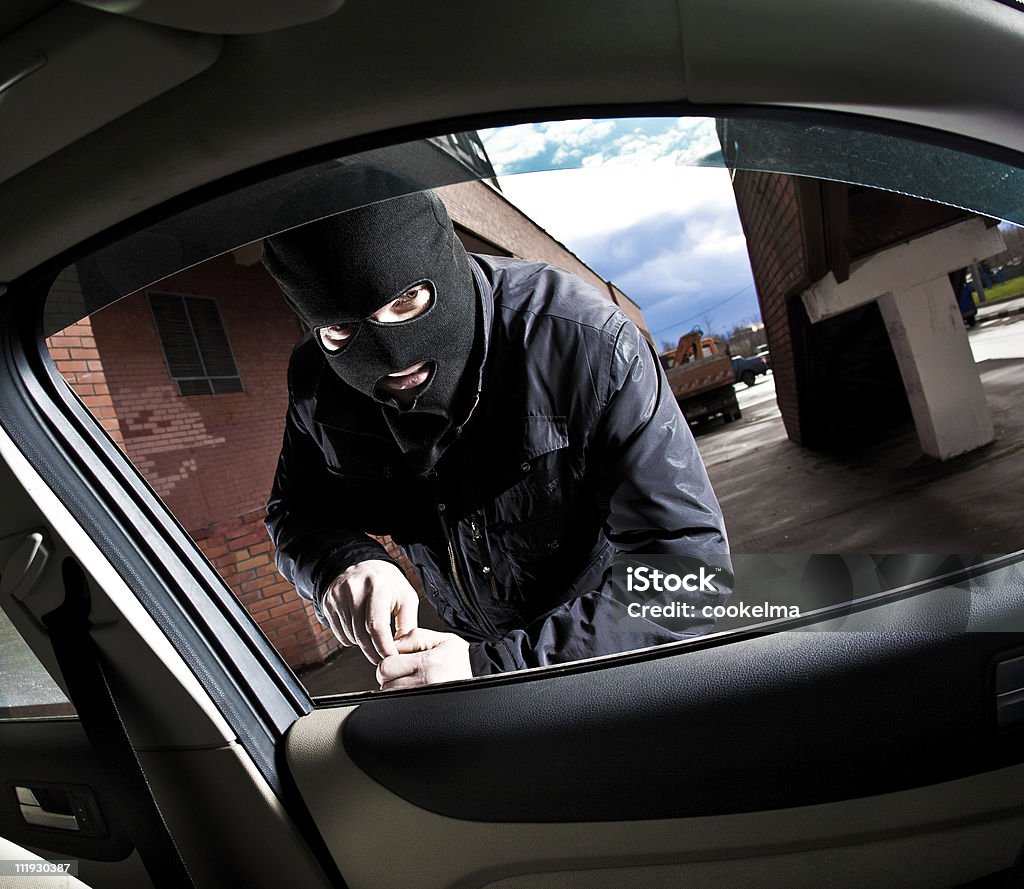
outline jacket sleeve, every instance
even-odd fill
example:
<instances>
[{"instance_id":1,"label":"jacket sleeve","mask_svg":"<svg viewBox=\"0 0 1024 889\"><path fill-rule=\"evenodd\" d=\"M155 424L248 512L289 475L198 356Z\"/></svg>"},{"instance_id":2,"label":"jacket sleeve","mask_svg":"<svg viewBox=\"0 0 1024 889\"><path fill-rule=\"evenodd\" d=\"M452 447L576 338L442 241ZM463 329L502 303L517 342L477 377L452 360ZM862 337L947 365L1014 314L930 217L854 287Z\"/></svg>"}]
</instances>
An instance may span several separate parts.
<instances>
[{"instance_id":1,"label":"jacket sleeve","mask_svg":"<svg viewBox=\"0 0 1024 889\"><path fill-rule=\"evenodd\" d=\"M731 592L733 578L723 517L689 427L675 401L657 356L633 323L625 321L616 336L601 417L588 444L588 471L596 474L599 507L604 517L604 535L615 549L620 570L607 569L598 588L569 601L523 629L513 631L498 640L471 644L470 655L474 676L558 663L663 644L708 632L715 621L703 613L705 607L721 603ZM703 591L631 592L625 582L625 564L665 568L667 558L673 572L699 574L702 566L708 579ZM669 606L670 616L664 611L635 613L644 605Z\"/></svg>"},{"instance_id":2,"label":"jacket sleeve","mask_svg":"<svg viewBox=\"0 0 1024 889\"><path fill-rule=\"evenodd\" d=\"M276 564L281 574L295 586L299 595L313 602L317 618L327 626L321 605L324 590L341 572L360 561L379 559L397 564L380 543L363 532L352 517L344 518L344 504L348 502L342 481L331 474L326 465L323 453L306 428L290 386L284 439L271 493L266 509L266 526L274 545Z\"/></svg>"}]
</instances>

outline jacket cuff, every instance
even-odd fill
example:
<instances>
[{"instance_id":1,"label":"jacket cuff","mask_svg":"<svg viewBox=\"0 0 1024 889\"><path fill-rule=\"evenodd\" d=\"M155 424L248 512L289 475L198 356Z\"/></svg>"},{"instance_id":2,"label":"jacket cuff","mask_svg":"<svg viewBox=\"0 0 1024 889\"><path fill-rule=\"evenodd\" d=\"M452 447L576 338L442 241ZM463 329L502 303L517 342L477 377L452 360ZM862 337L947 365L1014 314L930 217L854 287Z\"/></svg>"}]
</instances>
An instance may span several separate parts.
<instances>
[{"instance_id":1,"label":"jacket cuff","mask_svg":"<svg viewBox=\"0 0 1024 889\"><path fill-rule=\"evenodd\" d=\"M526 663L515 656L513 648L506 643L504 639L491 642L478 642L469 644L469 658L473 677L492 675L526 668Z\"/></svg>"}]
</instances>

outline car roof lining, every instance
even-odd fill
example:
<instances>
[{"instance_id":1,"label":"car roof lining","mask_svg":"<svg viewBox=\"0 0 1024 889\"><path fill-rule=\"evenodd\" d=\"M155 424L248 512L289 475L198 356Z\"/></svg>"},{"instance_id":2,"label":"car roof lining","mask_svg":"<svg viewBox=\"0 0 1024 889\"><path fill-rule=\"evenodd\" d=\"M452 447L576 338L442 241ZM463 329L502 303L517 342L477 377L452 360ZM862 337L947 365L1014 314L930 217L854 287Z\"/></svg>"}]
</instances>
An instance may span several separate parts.
<instances>
[{"instance_id":1,"label":"car roof lining","mask_svg":"<svg viewBox=\"0 0 1024 889\"><path fill-rule=\"evenodd\" d=\"M61 0L6 0L0 7L0 41L20 29L37 17L54 8L61 5Z\"/></svg>"}]
</instances>

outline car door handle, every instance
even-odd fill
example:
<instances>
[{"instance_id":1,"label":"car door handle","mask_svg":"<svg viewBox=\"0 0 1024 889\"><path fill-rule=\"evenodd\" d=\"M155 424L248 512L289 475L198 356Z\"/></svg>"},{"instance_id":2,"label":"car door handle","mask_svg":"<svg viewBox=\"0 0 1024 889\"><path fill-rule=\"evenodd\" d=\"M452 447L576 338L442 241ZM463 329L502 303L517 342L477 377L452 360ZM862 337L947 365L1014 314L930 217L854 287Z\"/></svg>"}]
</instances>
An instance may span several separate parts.
<instances>
[{"instance_id":1,"label":"car door handle","mask_svg":"<svg viewBox=\"0 0 1024 889\"><path fill-rule=\"evenodd\" d=\"M43 791L23 786L16 786L15 789L22 817L27 824L69 831L79 831L80 827L77 819L71 808L67 794L59 791Z\"/></svg>"}]
</instances>

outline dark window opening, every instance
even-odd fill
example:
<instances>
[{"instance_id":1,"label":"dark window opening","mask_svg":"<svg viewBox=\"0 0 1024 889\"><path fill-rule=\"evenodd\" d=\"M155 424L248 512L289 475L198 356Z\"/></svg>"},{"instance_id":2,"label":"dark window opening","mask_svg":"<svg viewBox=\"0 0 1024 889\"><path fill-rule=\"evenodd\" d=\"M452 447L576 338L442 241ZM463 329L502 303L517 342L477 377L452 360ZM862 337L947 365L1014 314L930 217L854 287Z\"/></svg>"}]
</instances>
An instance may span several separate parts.
<instances>
[{"instance_id":1,"label":"dark window opening","mask_svg":"<svg viewBox=\"0 0 1024 889\"><path fill-rule=\"evenodd\" d=\"M242 385L226 333L215 301L211 298L162 293L150 293L149 298L155 324L162 346L170 377L176 382L179 394L183 396L242 392Z\"/></svg>"}]
</instances>

